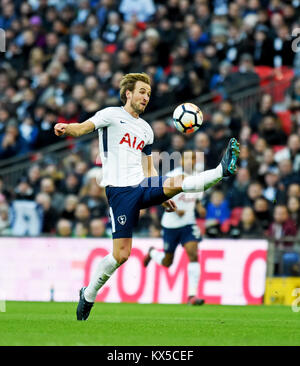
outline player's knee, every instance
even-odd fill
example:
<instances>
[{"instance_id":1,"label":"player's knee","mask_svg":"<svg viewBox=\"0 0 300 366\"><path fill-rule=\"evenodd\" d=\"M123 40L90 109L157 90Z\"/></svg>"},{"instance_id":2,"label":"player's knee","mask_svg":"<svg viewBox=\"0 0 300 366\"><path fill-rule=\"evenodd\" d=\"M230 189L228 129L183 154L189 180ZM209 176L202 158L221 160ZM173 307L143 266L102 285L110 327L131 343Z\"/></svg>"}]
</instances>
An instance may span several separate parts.
<instances>
[{"instance_id":1,"label":"player's knee","mask_svg":"<svg viewBox=\"0 0 300 366\"><path fill-rule=\"evenodd\" d=\"M124 251L120 252L115 256L115 258L119 265L121 265L127 261L130 255L130 252Z\"/></svg>"},{"instance_id":2,"label":"player's knee","mask_svg":"<svg viewBox=\"0 0 300 366\"><path fill-rule=\"evenodd\" d=\"M168 197L172 197L177 194L181 192L182 192L182 183L185 176L183 175L178 175L180 176L172 177L166 180L163 186L164 192Z\"/></svg>"},{"instance_id":3,"label":"player's knee","mask_svg":"<svg viewBox=\"0 0 300 366\"><path fill-rule=\"evenodd\" d=\"M162 263L163 266L167 267L167 268L171 266L173 262L173 258L164 258L163 262Z\"/></svg>"},{"instance_id":4,"label":"player's knee","mask_svg":"<svg viewBox=\"0 0 300 366\"><path fill-rule=\"evenodd\" d=\"M197 252L190 252L192 253L188 253L189 261L192 262L198 262L198 257Z\"/></svg>"}]
</instances>

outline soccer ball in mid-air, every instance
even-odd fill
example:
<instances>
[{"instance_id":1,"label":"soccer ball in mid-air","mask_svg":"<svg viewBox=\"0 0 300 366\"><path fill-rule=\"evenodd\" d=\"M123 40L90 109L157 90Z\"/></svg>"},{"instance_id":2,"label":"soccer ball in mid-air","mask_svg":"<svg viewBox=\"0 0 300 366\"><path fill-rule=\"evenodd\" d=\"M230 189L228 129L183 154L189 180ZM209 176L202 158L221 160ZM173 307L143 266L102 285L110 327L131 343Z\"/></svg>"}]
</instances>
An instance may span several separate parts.
<instances>
[{"instance_id":1,"label":"soccer ball in mid-air","mask_svg":"<svg viewBox=\"0 0 300 366\"><path fill-rule=\"evenodd\" d=\"M183 103L176 107L173 113L173 121L176 128L179 131L187 134L192 133L199 129L203 121L203 115L200 109L195 104L189 103Z\"/></svg>"}]
</instances>

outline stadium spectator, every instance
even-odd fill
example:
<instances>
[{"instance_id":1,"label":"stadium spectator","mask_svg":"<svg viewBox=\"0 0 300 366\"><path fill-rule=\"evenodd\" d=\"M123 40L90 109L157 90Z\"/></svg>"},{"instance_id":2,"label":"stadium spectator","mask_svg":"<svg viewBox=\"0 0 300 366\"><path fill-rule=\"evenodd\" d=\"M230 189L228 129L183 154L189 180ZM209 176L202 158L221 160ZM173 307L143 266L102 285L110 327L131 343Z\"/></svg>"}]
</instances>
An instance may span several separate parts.
<instances>
[{"instance_id":1,"label":"stadium spectator","mask_svg":"<svg viewBox=\"0 0 300 366\"><path fill-rule=\"evenodd\" d=\"M266 233L267 235L267 230L269 227L272 220L272 216L268 200L266 198L262 197L258 197L254 202L253 208L254 208L255 215L259 221L263 229Z\"/></svg>"},{"instance_id":2,"label":"stadium spectator","mask_svg":"<svg viewBox=\"0 0 300 366\"><path fill-rule=\"evenodd\" d=\"M21 137L24 141L24 145L28 146L27 147L27 150L30 151L34 150L38 135L38 128L34 123L33 119L29 116L27 116L19 126L20 135Z\"/></svg>"},{"instance_id":3,"label":"stadium spectator","mask_svg":"<svg viewBox=\"0 0 300 366\"><path fill-rule=\"evenodd\" d=\"M91 217L96 218L106 217L108 214L108 206L104 191L102 187L100 187L95 178L93 180L91 177L85 186L83 186L80 192L80 202L86 204L90 211Z\"/></svg>"},{"instance_id":4,"label":"stadium spectator","mask_svg":"<svg viewBox=\"0 0 300 366\"><path fill-rule=\"evenodd\" d=\"M57 136L52 136L49 132L53 127L56 122L57 118L57 112L50 108L47 108L42 118L38 124L39 131L38 136L36 143L36 148L40 149L46 146L60 141Z\"/></svg>"},{"instance_id":5,"label":"stadium spectator","mask_svg":"<svg viewBox=\"0 0 300 366\"><path fill-rule=\"evenodd\" d=\"M51 205L51 199L49 195L45 193L38 193L35 198L35 200L40 206L41 204L43 214L42 217L43 217L42 222L42 227L41 232L44 234L50 234L55 232L56 223L57 223L58 214L57 210L53 207Z\"/></svg>"},{"instance_id":6,"label":"stadium spectator","mask_svg":"<svg viewBox=\"0 0 300 366\"><path fill-rule=\"evenodd\" d=\"M64 204L64 208L60 216L62 218L64 218L72 222L72 224L75 220L75 210L79 200L78 199L76 195L68 195L65 197Z\"/></svg>"},{"instance_id":7,"label":"stadium spectator","mask_svg":"<svg viewBox=\"0 0 300 366\"><path fill-rule=\"evenodd\" d=\"M274 220L271 224L269 228L268 233L270 237L275 239L278 245L280 239L291 236L293 237L297 234L297 230L296 223L291 219L289 215L288 208L284 205L276 205L274 211L273 220ZM291 246L293 242L284 241L284 246Z\"/></svg>"},{"instance_id":8,"label":"stadium spectator","mask_svg":"<svg viewBox=\"0 0 300 366\"><path fill-rule=\"evenodd\" d=\"M154 133L154 137L153 150L157 150L160 152L164 151L168 151L170 149L171 139L170 135L168 131L168 127L165 121L163 120L154 120L152 124L153 131Z\"/></svg>"},{"instance_id":9,"label":"stadium spectator","mask_svg":"<svg viewBox=\"0 0 300 366\"><path fill-rule=\"evenodd\" d=\"M3 236L10 235L11 233L11 229L9 217L9 207L6 202L0 201L0 235Z\"/></svg>"},{"instance_id":10,"label":"stadium spectator","mask_svg":"<svg viewBox=\"0 0 300 366\"><path fill-rule=\"evenodd\" d=\"M219 92L223 98L225 98L229 97L228 89L230 88L230 76L232 68L232 64L227 60L224 60L219 64L218 71L212 75L210 82L210 90L214 90Z\"/></svg>"},{"instance_id":11,"label":"stadium spectator","mask_svg":"<svg viewBox=\"0 0 300 366\"><path fill-rule=\"evenodd\" d=\"M292 41L288 26L284 24L281 25L281 26L276 29L276 35L274 41L273 48L274 46L274 51L273 66L278 67L282 66L283 65L289 66L293 66L294 59L295 55L295 53L292 48Z\"/></svg>"},{"instance_id":12,"label":"stadium spectator","mask_svg":"<svg viewBox=\"0 0 300 366\"><path fill-rule=\"evenodd\" d=\"M249 145L241 144L240 149L240 157L239 155L240 163L240 167L247 168L249 171L252 178L253 179L255 179L257 176L258 165L250 149Z\"/></svg>"},{"instance_id":13,"label":"stadium spectator","mask_svg":"<svg viewBox=\"0 0 300 366\"><path fill-rule=\"evenodd\" d=\"M7 123L8 119L9 121L10 115L9 110L3 107L1 107L0 110L0 134L1 134L5 131L5 127Z\"/></svg>"},{"instance_id":14,"label":"stadium spectator","mask_svg":"<svg viewBox=\"0 0 300 366\"><path fill-rule=\"evenodd\" d=\"M203 159L204 157L204 168L207 169L212 169L215 167L215 163L217 160L217 158L215 150L212 146L209 135L207 133L203 132L199 132L195 135L194 140L194 146L195 150L204 154Z\"/></svg>"},{"instance_id":15,"label":"stadium spectator","mask_svg":"<svg viewBox=\"0 0 300 366\"><path fill-rule=\"evenodd\" d=\"M5 183L4 179L0 174L0 202L9 202L12 197L12 192L10 191Z\"/></svg>"},{"instance_id":16,"label":"stadium spectator","mask_svg":"<svg viewBox=\"0 0 300 366\"><path fill-rule=\"evenodd\" d=\"M272 114L263 117L259 126L259 136L264 139L269 146L273 147L277 145L285 145L286 141L286 136L282 128L279 120Z\"/></svg>"},{"instance_id":17,"label":"stadium spectator","mask_svg":"<svg viewBox=\"0 0 300 366\"><path fill-rule=\"evenodd\" d=\"M266 141L264 138L258 137L255 142L254 145L254 152L256 161L260 164L264 159L264 153L268 146Z\"/></svg>"},{"instance_id":18,"label":"stadium spectator","mask_svg":"<svg viewBox=\"0 0 300 366\"><path fill-rule=\"evenodd\" d=\"M195 23L190 27L189 32L188 42L189 44L189 52L192 56L193 55L195 54L197 50L203 50L203 49L209 42L209 36L207 33L203 32L203 30L200 24Z\"/></svg>"},{"instance_id":19,"label":"stadium spectator","mask_svg":"<svg viewBox=\"0 0 300 366\"><path fill-rule=\"evenodd\" d=\"M275 51L273 47L271 38L269 36L269 29L266 25L260 24L255 28L253 49L250 50L253 55L255 65L263 65L272 67L274 62L273 61Z\"/></svg>"},{"instance_id":20,"label":"stadium spectator","mask_svg":"<svg viewBox=\"0 0 300 366\"><path fill-rule=\"evenodd\" d=\"M300 139L299 135L295 134L291 134L288 139L287 146L287 147L279 151L275 154L274 159L277 163L285 159L289 159L292 161L293 167L293 171L296 172L300 172Z\"/></svg>"},{"instance_id":21,"label":"stadium spectator","mask_svg":"<svg viewBox=\"0 0 300 366\"><path fill-rule=\"evenodd\" d=\"M228 202L224 197L223 191L217 190L212 193L210 200L207 205L206 210L206 219L214 219L218 220L221 224L227 219L230 217L230 211Z\"/></svg>"},{"instance_id":22,"label":"stadium spectator","mask_svg":"<svg viewBox=\"0 0 300 366\"><path fill-rule=\"evenodd\" d=\"M231 188L229 190L227 196L228 201L232 209L236 207L243 207L247 205L248 204L247 193L248 187L251 181L250 176L249 170L246 168L242 167L238 170L236 178L233 183Z\"/></svg>"},{"instance_id":23,"label":"stadium spectator","mask_svg":"<svg viewBox=\"0 0 300 366\"><path fill-rule=\"evenodd\" d=\"M219 107L220 112L222 113L224 118L224 122L229 129L232 135L235 136L239 136L242 125L241 117L240 112L237 111L233 104L230 100L225 100L223 101L222 101Z\"/></svg>"},{"instance_id":24,"label":"stadium spectator","mask_svg":"<svg viewBox=\"0 0 300 366\"><path fill-rule=\"evenodd\" d=\"M292 163L290 159L285 159L281 161L280 160L279 166L280 174L280 178L281 176L280 182L285 188L291 184L295 183L300 184L300 177L298 173L294 172L293 171Z\"/></svg>"},{"instance_id":25,"label":"stadium spectator","mask_svg":"<svg viewBox=\"0 0 300 366\"><path fill-rule=\"evenodd\" d=\"M222 123L217 123L212 125L212 128L210 133L210 137L212 146L214 146L214 150L219 160L220 157L224 149L224 146L226 146L229 140L229 132L225 125ZM218 115L221 116L221 114ZM223 121L223 116L222 119Z\"/></svg>"},{"instance_id":26,"label":"stadium spectator","mask_svg":"<svg viewBox=\"0 0 300 366\"><path fill-rule=\"evenodd\" d=\"M11 225L12 229L12 235L17 236L37 236L41 234L42 226L43 215L42 210L39 204L34 201L34 194L33 190L25 176L19 180L18 184L15 189L15 199L11 203L11 207L12 221Z\"/></svg>"},{"instance_id":27,"label":"stadium spectator","mask_svg":"<svg viewBox=\"0 0 300 366\"><path fill-rule=\"evenodd\" d=\"M246 53L241 56L239 64L238 71L230 74L226 77L227 83L226 93L229 98L233 93L237 93L242 90L247 86L247 88L258 88L259 84L259 78L255 71L253 62L253 58L251 54Z\"/></svg>"},{"instance_id":28,"label":"stadium spectator","mask_svg":"<svg viewBox=\"0 0 300 366\"><path fill-rule=\"evenodd\" d=\"M51 200L51 206L56 209L59 213L61 213L63 209L63 203L64 203L63 199L63 195L61 192L57 192L53 178L49 177L43 177L40 183L40 192L45 193L46 193L50 196Z\"/></svg>"},{"instance_id":29,"label":"stadium spectator","mask_svg":"<svg viewBox=\"0 0 300 366\"><path fill-rule=\"evenodd\" d=\"M292 219L296 224L299 232L300 224L300 202L299 198L292 196L289 199L288 197L287 206L291 220Z\"/></svg>"},{"instance_id":30,"label":"stadium spectator","mask_svg":"<svg viewBox=\"0 0 300 366\"><path fill-rule=\"evenodd\" d=\"M288 186L288 190L287 193L288 197L295 197L300 198L300 184L294 183L293 183Z\"/></svg>"},{"instance_id":31,"label":"stadium spectator","mask_svg":"<svg viewBox=\"0 0 300 366\"><path fill-rule=\"evenodd\" d=\"M280 189L279 184L279 169L275 167L268 169L264 176L264 179L265 187L263 191L263 195L267 200L271 202L284 203L285 199L285 195L283 191Z\"/></svg>"},{"instance_id":32,"label":"stadium spectator","mask_svg":"<svg viewBox=\"0 0 300 366\"><path fill-rule=\"evenodd\" d=\"M28 151L28 146L25 140L20 135L18 128L14 123L11 123L6 126L5 131L1 134L0 135L0 157L1 159L5 159L18 155L22 154Z\"/></svg>"},{"instance_id":33,"label":"stadium spectator","mask_svg":"<svg viewBox=\"0 0 300 366\"><path fill-rule=\"evenodd\" d=\"M277 164L275 161L275 155L273 150L271 149L273 148L266 148L263 154L262 159L259 166L258 171L258 175L260 178L270 169L277 168Z\"/></svg>"},{"instance_id":34,"label":"stadium spectator","mask_svg":"<svg viewBox=\"0 0 300 366\"><path fill-rule=\"evenodd\" d=\"M106 231L106 226L103 220L102 220L98 218L95 218L91 220L89 226L89 234L91 237L100 238L108 238L109 236L107 232Z\"/></svg>"},{"instance_id":35,"label":"stadium spectator","mask_svg":"<svg viewBox=\"0 0 300 366\"><path fill-rule=\"evenodd\" d=\"M295 237L297 233L297 227L295 222L289 217L289 213L287 207L284 205L279 205L275 207L274 212L273 221L270 226L268 230L268 236L275 240L275 246L282 248L289 248L293 246L293 242L291 238ZM279 274L280 270L280 260L281 260L279 252L275 252L275 256L274 263L275 261L274 270L274 274Z\"/></svg>"},{"instance_id":36,"label":"stadium spectator","mask_svg":"<svg viewBox=\"0 0 300 366\"><path fill-rule=\"evenodd\" d=\"M56 235L59 237L71 237L72 235L72 224L69 220L62 218L57 222L57 224Z\"/></svg>"},{"instance_id":37,"label":"stadium spectator","mask_svg":"<svg viewBox=\"0 0 300 366\"><path fill-rule=\"evenodd\" d=\"M146 22L154 15L155 11L155 3L151 0L145 0L142 2L137 2L133 0L122 0L120 4L119 9L120 13L123 14L125 21L131 21L135 19L140 22Z\"/></svg>"},{"instance_id":38,"label":"stadium spectator","mask_svg":"<svg viewBox=\"0 0 300 366\"><path fill-rule=\"evenodd\" d=\"M247 191L247 199L249 204L252 205L257 198L262 197L263 193L263 187L261 183L257 181L252 181L249 185Z\"/></svg>"},{"instance_id":39,"label":"stadium spectator","mask_svg":"<svg viewBox=\"0 0 300 366\"><path fill-rule=\"evenodd\" d=\"M86 238L88 236L89 230L88 223L78 222L76 222L73 231L73 236L79 238Z\"/></svg>"},{"instance_id":40,"label":"stadium spectator","mask_svg":"<svg viewBox=\"0 0 300 366\"><path fill-rule=\"evenodd\" d=\"M184 64L179 58L172 63L170 72L168 76L167 77L167 82L169 86L172 93L174 93L175 97L175 102L178 103L183 100L188 99L192 97L190 90L190 84L188 78L187 72L185 71Z\"/></svg>"},{"instance_id":41,"label":"stadium spectator","mask_svg":"<svg viewBox=\"0 0 300 366\"><path fill-rule=\"evenodd\" d=\"M88 225L90 217L91 216L90 211L86 203L81 203L79 202L75 210L75 226L77 223L81 223L85 225L86 226Z\"/></svg>"},{"instance_id":42,"label":"stadium spectator","mask_svg":"<svg viewBox=\"0 0 300 366\"><path fill-rule=\"evenodd\" d=\"M232 236L236 238L248 238L246 239L253 238L260 238L263 236L263 232L258 220L256 218L252 207L247 206L243 208L243 209L240 222L239 223L236 227L231 227L229 234L229 236Z\"/></svg>"},{"instance_id":43,"label":"stadium spectator","mask_svg":"<svg viewBox=\"0 0 300 366\"><path fill-rule=\"evenodd\" d=\"M260 124L262 119L267 115L271 115L273 112L273 100L272 95L268 94L263 94L260 100L259 106L257 111L251 116L250 121L250 126L253 132L258 132L258 127Z\"/></svg>"},{"instance_id":44,"label":"stadium spectator","mask_svg":"<svg viewBox=\"0 0 300 366\"><path fill-rule=\"evenodd\" d=\"M60 190L64 195L73 194L75 195L79 193L80 187L80 181L75 173L69 173L62 182L60 189Z\"/></svg>"}]
</instances>

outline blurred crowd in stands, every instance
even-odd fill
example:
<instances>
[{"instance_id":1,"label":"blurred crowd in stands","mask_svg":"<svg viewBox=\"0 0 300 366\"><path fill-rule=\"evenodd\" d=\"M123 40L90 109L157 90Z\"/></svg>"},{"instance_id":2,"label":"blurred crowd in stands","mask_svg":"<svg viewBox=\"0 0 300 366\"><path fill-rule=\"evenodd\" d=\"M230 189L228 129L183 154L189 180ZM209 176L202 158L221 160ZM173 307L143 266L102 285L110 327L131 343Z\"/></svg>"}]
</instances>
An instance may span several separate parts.
<instances>
[{"instance_id":1,"label":"blurred crowd in stands","mask_svg":"<svg viewBox=\"0 0 300 366\"><path fill-rule=\"evenodd\" d=\"M6 31L6 50L0 57L0 160L35 151L62 140L53 134L53 125L58 122L68 123L85 121L97 111L107 106L120 105L119 82L124 74L130 72L147 72L152 78L152 95L147 111L151 112L210 93L218 98L213 111L205 116L205 122L196 134L185 136L175 132L170 119L149 119L155 135L153 153L193 150L205 152L205 169L215 168L230 137L236 136L242 145L237 176L224 181L206 194L203 201L197 204L196 216L203 233L210 237L250 238L268 236L278 240L283 237L295 237L299 234L300 216L300 54L297 50L297 34L292 30L300 29L300 1L258 0L164 0L26 0L0 0L0 27ZM15 187L8 186L0 171L0 235L55 235L61 237L111 237L111 231L104 188L97 183L101 180L101 163L98 158L98 142L96 137L91 144L78 147L61 160L49 157L41 163L33 163L27 173L21 177ZM252 115L246 115L241 107L234 102L235 95L249 89L262 90L262 72L277 76L277 82L289 75L289 79L279 99L271 88L263 93ZM159 206L142 211L135 236L159 237L162 211ZM156 158L157 169L161 172L160 161Z\"/></svg>"}]
</instances>

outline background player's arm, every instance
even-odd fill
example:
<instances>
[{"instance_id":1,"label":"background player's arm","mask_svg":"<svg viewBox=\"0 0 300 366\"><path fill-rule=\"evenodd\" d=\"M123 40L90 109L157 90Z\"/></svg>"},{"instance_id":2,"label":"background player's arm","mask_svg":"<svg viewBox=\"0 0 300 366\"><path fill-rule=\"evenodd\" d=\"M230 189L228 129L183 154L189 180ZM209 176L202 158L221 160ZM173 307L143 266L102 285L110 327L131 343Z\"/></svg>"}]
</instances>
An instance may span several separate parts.
<instances>
[{"instance_id":1,"label":"background player's arm","mask_svg":"<svg viewBox=\"0 0 300 366\"><path fill-rule=\"evenodd\" d=\"M59 123L54 126L54 131L57 136L68 135L68 136L77 137L87 134L94 131L95 129L95 124L88 120L82 123L70 123L72 124Z\"/></svg>"},{"instance_id":2,"label":"background player's arm","mask_svg":"<svg viewBox=\"0 0 300 366\"><path fill-rule=\"evenodd\" d=\"M153 158L152 155L142 155L142 165L145 177L156 176L158 176L158 174L154 166Z\"/></svg>"}]
</instances>

